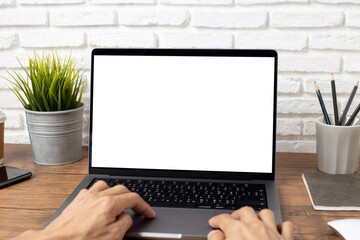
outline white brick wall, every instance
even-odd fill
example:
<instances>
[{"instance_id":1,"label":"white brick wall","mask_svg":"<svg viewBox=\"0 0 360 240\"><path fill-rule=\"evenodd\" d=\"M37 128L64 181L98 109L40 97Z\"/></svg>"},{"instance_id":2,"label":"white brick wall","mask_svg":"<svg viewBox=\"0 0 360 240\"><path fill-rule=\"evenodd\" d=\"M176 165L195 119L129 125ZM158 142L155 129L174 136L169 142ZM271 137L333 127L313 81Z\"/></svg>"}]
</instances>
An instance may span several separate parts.
<instances>
[{"instance_id":1,"label":"white brick wall","mask_svg":"<svg viewBox=\"0 0 360 240\"><path fill-rule=\"evenodd\" d=\"M41 11L37 10L10 10L0 9L0 26L43 26L48 25L48 19L47 12L42 10Z\"/></svg>"},{"instance_id":2,"label":"white brick wall","mask_svg":"<svg viewBox=\"0 0 360 240\"><path fill-rule=\"evenodd\" d=\"M180 26L185 24L189 20L189 15L187 11L182 9L167 9L169 10L161 9L153 9L155 8L147 9L141 9L134 8L130 9L126 9L120 10L118 18L119 18L119 24L129 26Z\"/></svg>"},{"instance_id":3,"label":"white brick wall","mask_svg":"<svg viewBox=\"0 0 360 240\"><path fill-rule=\"evenodd\" d=\"M58 48L69 47L80 47L84 46L85 42L85 37L83 32L75 31L55 31L57 32L49 31L42 32L36 31L28 32L20 33L20 47L27 48L47 48L54 47Z\"/></svg>"},{"instance_id":4,"label":"white brick wall","mask_svg":"<svg viewBox=\"0 0 360 240\"><path fill-rule=\"evenodd\" d=\"M0 2L0 6L9 6L13 4L13 0L1 0Z\"/></svg>"},{"instance_id":5,"label":"white brick wall","mask_svg":"<svg viewBox=\"0 0 360 240\"><path fill-rule=\"evenodd\" d=\"M0 0L0 75L7 76L6 70L21 70L17 58L26 66L28 56L33 54L34 49L39 52L55 49L62 55L71 53L85 69L87 78L90 72L90 51L96 47L143 48L158 48L271 48L278 51L279 57L277 143L277 151L308 152L315 152L315 125L314 120L322 115L312 82L317 81L322 93L329 113L333 112L330 83L330 72L334 73L337 86L339 110L343 109L354 84L360 80L360 0ZM24 112L20 103L8 88L5 80L0 77L0 106L8 116L6 127L5 142L29 143ZM89 108L88 103L85 109L84 124L88 124ZM88 128L84 126L84 144L88 143ZM350 111L360 102L360 93L356 97ZM85 103L89 102L89 92L87 84L84 99Z\"/></svg>"},{"instance_id":6,"label":"white brick wall","mask_svg":"<svg viewBox=\"0 0 360 240\"><path fill-rule=\"evenodd\" d=\"M217 10L194 10L192 16L191 25L196 27L213 28L225 28L223 29L232 28L264 28L267 22L267 12L262 10L262 11L224 10L221 11Z\"/></svg>"},{"instance_id":7,"label":"white brick wall","mask_svg":"<svg viewBox=\"0 0 360 240\"><path fill-rule=\"evenodd\" d=\"M52 25L61 27L78 26L99 26L116 25L116 12L112 10L88 10L84 11L74 10L68 10L64 11L58 10L53 10L50 15L50 21Z\"/></svg>"},{"instance_id":8,"label":"white brick wall","mask_svg":"<svg viewBox=\"0 0 360 240\"><path fill-rule=\"evenodd\" d=\"M83 3L86 1L84 0L19 0L17 1L19 4L30 5L39 5L56 4L74 4Z\"/></svg>"},{"instance_id":9,"label":"white brick wall","mask_svg":"<svg viewBox=\"0 0 360 240\"><path fill-rule=\"evenodd\" d=\"M302 51L306 49L307 45L307 39L306 35L289 33L279 31L271 32L265 32L261 31L256 33L241 33L236 35L236 41L235 48L270 49L285 50L298 51ZM271 39L271 41L268 40Z\"/></svg>"},{"instance_id":10,"label":"white brick wall","mask_svg":"<svg viewBox=\"0 0 360 240\"><path fill-rule=\"evenodd\" d=\"M359 11L348 11L350 12L346 12L346 18L345 25L348 27L360 27L360 15ZM360 3L360 1L357 1L357 3ZM353 0L355 1L357 0Z\"/></svg>"},{"instance_id":11,"label":"white brick wall","mask_svg":"<svg viewBox=\"0 0 360 240\"><path fill-rule=\"evenodd\" d=\"M271 14L270 23L270 27L281 28L306 28L327 27L336 27L341 25L343 21L343 15L341 11L337 12L322 11L314 10L307 10L305 11L289 11L275 12Z\"/></svg>"},{"instance_id":12,"label":"white brick wall","mask_svg":"<svg viewBox=\"0 0 360 240\"><path fill-rule=\"evenodd\" d=\"M103 32L89 33L88 36L88 44L93 47L115 47L130 48L143 47L148 48L152 48L156 47L156 43L157 43L155 34L151 33L152 32L147 33L143 32L118 32L114 33L112 30L107 32Z\"/></svg>"},{"instance_id":13,"label":"white brick wall","mask_svg":"<svg viewBox=\"0 0 360 240\"><path fill-rule=\"evenodd\" d=\"M322 34L318 35L315 35L310 38L310 48L315 49L328 49L349 50L360 50L360 34L344 34Z\"/></svg>"},{"instance_id":14,"label":"white brick wall","mask_svg":"<svg viewBox=\"0 0 360 240\"><path fill-rule=\"evenodd\" d=\"M233 38L231 34L224 34L204 33L200 34L196 33L163 33L165 34L160 34L159 39L159 47L164 48L233 48Z\"/></svg>"},{"instance_id":15,"label":"white brick wall","mask_svg":"<svg viewBox=\"0 0 360 240\"><path fill-rule=\"evenodd\" d=\"M159 0L159 2L163 4L176 5L232 5L232 0Z\"/></svg>"}]
</instances>

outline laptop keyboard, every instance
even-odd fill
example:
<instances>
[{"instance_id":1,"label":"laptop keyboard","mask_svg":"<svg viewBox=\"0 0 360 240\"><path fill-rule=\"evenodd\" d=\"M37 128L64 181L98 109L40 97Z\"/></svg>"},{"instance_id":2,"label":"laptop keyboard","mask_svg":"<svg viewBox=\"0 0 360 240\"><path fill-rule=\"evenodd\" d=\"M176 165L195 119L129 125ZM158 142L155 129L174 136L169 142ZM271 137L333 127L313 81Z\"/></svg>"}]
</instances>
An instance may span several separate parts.
<instances>
[{"instance_id":1,"label":"laptop keyboard","mask_svg":"<svg viewBox=\"0 0 360 240\"><path fill-rule=\"evenodd\" d=\"M252 206L257 212L267 207L265 184L250 184L228 183L178 181L135 180L124 179L104 178L97 178L86 188L90 188L96 181L103 180L111 187L121 184L127 187L130 191L138 193L146 202L153 207L170 207L189 208L212 209L224 209L233 210L238 209L244 206Z\"/></svg>"}]
</instances>

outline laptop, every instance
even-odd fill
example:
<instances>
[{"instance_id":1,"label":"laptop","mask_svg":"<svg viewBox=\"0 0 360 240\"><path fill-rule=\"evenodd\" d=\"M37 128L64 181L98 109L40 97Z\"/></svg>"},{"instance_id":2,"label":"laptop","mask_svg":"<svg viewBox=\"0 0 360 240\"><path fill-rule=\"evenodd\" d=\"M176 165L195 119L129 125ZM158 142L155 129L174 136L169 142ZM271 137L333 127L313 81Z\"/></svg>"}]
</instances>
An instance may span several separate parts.
<instances>
[{"instance_id":1,"label":"laptop","mask_svg":"<svg viewBox=\"0 0 360 240\"><path fill-rule=\"evenodd\" d=\"M153 207L157 214L155 219L146 219L131 212L135 222L125 237L151 239L205 239L211 229L207 221L215 215L232 212L244 206L252 206L257 212L267 207L274 212L277 224L282 221L275 181L276 106L277 98L277 52L272 50L159 49L94 49L92 53L91 70L90 127L89 140L89 173L50 219L46 225L56 218L73 199L81 189L90 188L96 181L103 180L110 186L121 184L138 193Z\"/></svg>"}]
</instances>

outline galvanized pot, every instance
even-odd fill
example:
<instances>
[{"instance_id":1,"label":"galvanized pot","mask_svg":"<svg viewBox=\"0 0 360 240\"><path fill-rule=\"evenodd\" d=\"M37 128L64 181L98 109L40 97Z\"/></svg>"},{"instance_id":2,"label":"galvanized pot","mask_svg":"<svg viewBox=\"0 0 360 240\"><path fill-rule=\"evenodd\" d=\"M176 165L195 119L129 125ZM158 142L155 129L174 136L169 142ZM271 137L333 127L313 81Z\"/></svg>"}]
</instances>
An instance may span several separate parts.
<instances>
[{"instance_id":1,"label":"galvanized pot","mask_svg":"<svg viewBox=\"0 0 360 240\"><path fill-rule=\"evenodd\" d=\"M82 103L80 107L75 109L62 111L44 112L25 110L28 129L32 150L34 162L43 165L60 165L72 163L81 160L83 112L84 106Z\"/></svg>"}]
</instances>

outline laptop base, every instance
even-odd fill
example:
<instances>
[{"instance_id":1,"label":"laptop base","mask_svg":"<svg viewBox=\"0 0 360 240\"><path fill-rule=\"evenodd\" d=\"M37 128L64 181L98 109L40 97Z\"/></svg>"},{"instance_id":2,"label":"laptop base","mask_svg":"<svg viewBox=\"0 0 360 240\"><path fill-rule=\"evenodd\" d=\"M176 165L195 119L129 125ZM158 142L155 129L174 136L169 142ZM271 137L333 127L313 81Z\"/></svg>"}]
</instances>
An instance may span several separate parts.
<instances>
[{"instance_id":1,"label":"laptop base","mask_svg":"<svg viewBox=\"0 0 360 240\"><path fill-rule=\"evenodd\" d=\"M207 221L214 216L225 213L230 214L234 211L230 210L202 209L180 208L173 208L153 207L157 215L154 219L145 219L143 216L134 214L131 210L127 210L132 215L134 222L133 226L129 230L126 236L128 238L153 239L206 239L208 232L212 230ZM253 181L233 181L235 182L254 183L265 184L268 203L268 207L274 212L276 224L282 222L276 186L274 181L260 180L255 180ZM109 175L87 175L74 191L70 195L45 225L45 227L61 214L61 213L71 202L77 195L81 189L87 188L88 185L96 178L109 178ZM137 179L133 177L122 177L128 179ZM145 178L150 179L159 180L159 178ZM161 178L163 180L169 180L171 179ZM211 181L220 181L218 180L208 180ZM180 179L183 181L187 179ZM219 182L225 182L223 180Z\"/></svg>"}]
</instances>

